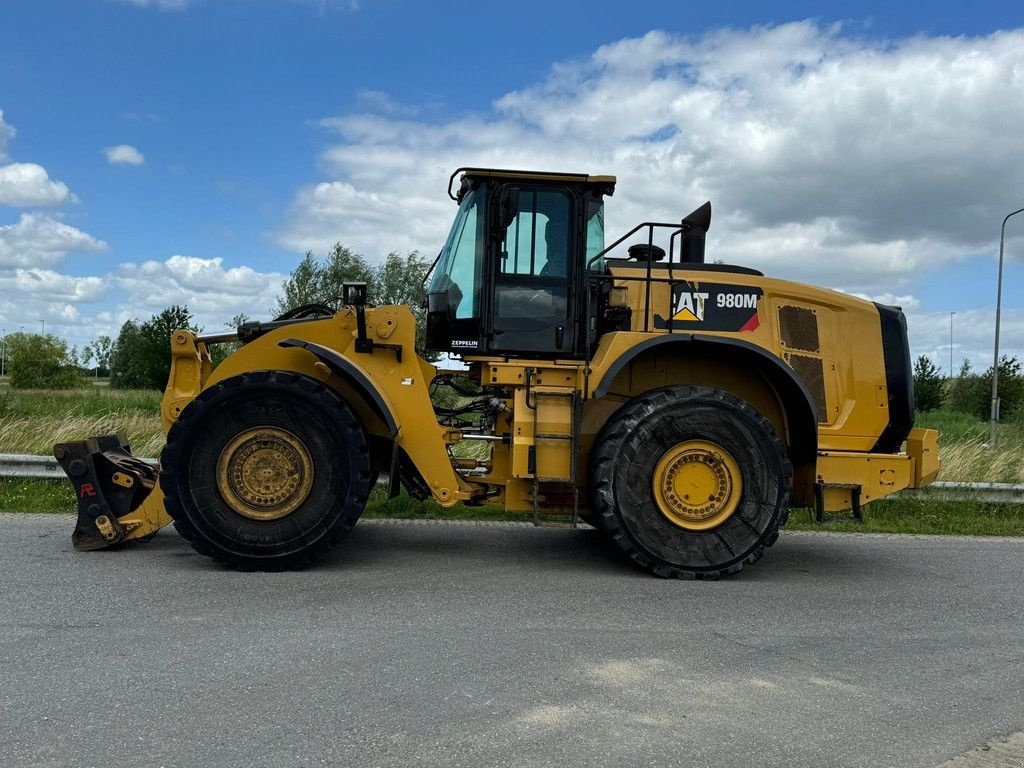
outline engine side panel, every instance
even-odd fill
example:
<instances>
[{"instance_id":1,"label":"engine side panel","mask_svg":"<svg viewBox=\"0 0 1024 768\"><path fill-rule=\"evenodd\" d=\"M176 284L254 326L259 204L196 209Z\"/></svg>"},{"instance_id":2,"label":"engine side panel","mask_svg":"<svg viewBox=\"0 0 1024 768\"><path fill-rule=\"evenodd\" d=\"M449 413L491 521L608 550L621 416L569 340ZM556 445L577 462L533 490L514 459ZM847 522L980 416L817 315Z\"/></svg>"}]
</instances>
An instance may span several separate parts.
<instances>
[{"instance_id":1,"label":"engine side panel","mask_svg":"<svg viewBox=\"0 0 1024 768\"><path fill-rule=\"evenodd\" d=\"M750 342L786 363L807 387L815 406L820 450L871 451L890 422L886 368L879 309L872 303L837 292L751 274L658 269L652 269L652 282L646 282L646 271L635 267L612 269L617 300L629 308L629 331L606 334L600 341L592 367L596 375L607 371L636 344L638 334L686 334L719 336ZM638 375L630 369L611 388L611 392L636 393L629 381Z\"/></svg>"}]
</instances>

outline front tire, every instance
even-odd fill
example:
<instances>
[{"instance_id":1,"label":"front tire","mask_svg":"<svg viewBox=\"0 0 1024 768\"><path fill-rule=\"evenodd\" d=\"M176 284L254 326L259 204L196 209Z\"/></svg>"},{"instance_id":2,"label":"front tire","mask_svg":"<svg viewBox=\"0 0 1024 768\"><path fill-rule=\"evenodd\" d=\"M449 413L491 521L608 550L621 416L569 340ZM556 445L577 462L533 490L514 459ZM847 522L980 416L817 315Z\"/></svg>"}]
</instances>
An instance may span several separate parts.
<instances>
[{"instance_id":1,"label":"front tire","mask_svg":"<svg viewBox=\"0 0 1024 768\"><path fill-rule=\"evenodd\" d=\"M768 421L749 404L725 392L707 387L675 386L648 392L627 403L609 420L599 434L591 455L592 503L597 523L631 559L659 576L710 579L738 572L745 564L755 562L778 537L778 529L787 520L792 469L784 445Z\"/></svg>"},{"instance_id":2,"label":"front tire","mask_svg":"<svg viewBox=\"0 0 1024 768\"><path fill-rule=\"evenodd\" d=\"M290 372L258 371L224 380L201 393L184 409L170 431L161 458L161 487L166 497L166 508L179 531L197 551L236 568L274 570L306 567L348 534L362 513L370 487L371 466L366 434L350 408L334 391L314 379Z\"/></svg>"}]
</instances>

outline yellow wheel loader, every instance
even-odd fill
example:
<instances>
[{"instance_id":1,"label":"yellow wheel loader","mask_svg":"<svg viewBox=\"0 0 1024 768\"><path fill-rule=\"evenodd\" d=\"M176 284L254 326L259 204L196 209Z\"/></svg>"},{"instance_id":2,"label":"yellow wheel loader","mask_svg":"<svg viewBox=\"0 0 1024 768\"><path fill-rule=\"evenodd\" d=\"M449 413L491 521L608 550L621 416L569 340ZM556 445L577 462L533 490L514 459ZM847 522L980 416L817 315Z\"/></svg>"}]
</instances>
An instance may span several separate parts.
<instances>
[{"instance_id":1,"label":"yellow wheel loader","mask_svg":"<svg viewBox=\"0 0 1024 768\"><path fill-rule=\"evenodd\" d=\"M938 472L937 433L913 428L914 404L905 318L901 310L835 292L767 277L755 269L704 261L710 202L676 223L642 222L610 244L605 243L604 204L616 185L611 177L461 167L450 178L448 193L458 206L451 230L427 281L425 346L463 369L438 368L416 355L416 317L408 306L367 306L366 284L345 284L342 307L302 306L272 321L245 323L236 333L204 336L178 330L171 336L172 369L161 407L166 439L158 471L133 457L124 442L112 436L55 446L55 454L75 485L80 507L74 542L78 549L95 549L147 537L171 521L197 551L244 570L304 567L343 538L358 520L372 486L385 474L391 487L443 505L487 504L522 513L536 523L589 521L639 565L662 577L717 578L756 561L775 540L792 506L809 507L821 522L846 509L858 520L863 505L894 492L928 485ZM210 346L240 340L238 350L213 368ZM447 387L446 400L431 394Z\"/></svg>"}]
</instances>

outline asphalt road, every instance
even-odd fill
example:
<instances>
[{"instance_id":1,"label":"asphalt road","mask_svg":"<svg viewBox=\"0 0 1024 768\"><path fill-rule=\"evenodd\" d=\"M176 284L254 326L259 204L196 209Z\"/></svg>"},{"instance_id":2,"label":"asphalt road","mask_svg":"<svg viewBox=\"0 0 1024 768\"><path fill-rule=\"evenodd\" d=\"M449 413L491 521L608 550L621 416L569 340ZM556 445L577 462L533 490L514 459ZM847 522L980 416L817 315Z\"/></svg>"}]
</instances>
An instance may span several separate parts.
<instances>
[{"instance_id":1,"label":"asphalt road","mask_svg":"<svg viewBox=\"0 0 1024 768\"><path fill-rule=\"evenodd\" d=\"M870 766L931 768L997 737L1024 731L1024 540L786 533L761 562L728 581L701 583L658 580L627 565L591 531L537 529L521 525L362 523L325 563L304 573L230 573L199 557L169 529L149 543L114 552L76 553L70 549L71 517L0 515L0 708L0 766L559 766Z\"/></svg>"}]
</instances>

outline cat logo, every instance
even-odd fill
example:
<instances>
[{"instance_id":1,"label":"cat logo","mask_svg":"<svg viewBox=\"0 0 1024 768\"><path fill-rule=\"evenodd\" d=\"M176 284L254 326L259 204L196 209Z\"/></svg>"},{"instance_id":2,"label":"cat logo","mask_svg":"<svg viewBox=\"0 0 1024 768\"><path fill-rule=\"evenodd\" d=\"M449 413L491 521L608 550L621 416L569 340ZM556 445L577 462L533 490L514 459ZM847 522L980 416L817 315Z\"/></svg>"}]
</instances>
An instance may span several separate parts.
<instances>
[{"instance_id":1,"label":"cat logo","mask_svg":"<svg viewBox=\"0 0 1024 768\"><path fill-rule=\"evenodd\" d=\"M705 303L709 296L708 292L680 291L677 293L672 320L681 321L702 322L705 317Z\"/></svg>"},{"instance_id":2,"label":"cat logo","mask_svg":"<svg viewBox=\"0 0 1024 768\"><path fill-rule=\"evenodd\" d=\"M654 325L657 329L703 331L751 332L759 328L758 307L763 295L762 289L757 287L714 283L701 283L683 280L672 284L670 310L667 318L655 312Z\"/></svg>"}]
</instances>

